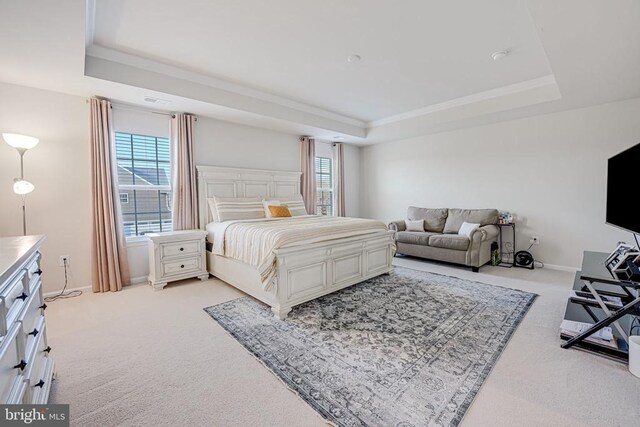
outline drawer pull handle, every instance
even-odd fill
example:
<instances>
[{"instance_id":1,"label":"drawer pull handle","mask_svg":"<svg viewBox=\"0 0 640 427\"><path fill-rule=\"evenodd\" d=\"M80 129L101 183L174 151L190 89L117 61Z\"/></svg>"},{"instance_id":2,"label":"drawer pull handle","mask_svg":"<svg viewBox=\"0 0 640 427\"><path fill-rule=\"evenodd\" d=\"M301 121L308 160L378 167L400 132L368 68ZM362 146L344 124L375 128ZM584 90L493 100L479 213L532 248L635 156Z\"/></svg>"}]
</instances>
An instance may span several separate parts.
<instances>
[{"instance_id":1,"label":"drawer pull handle","mask_svg":"<svg viewBox=\"0 0 640 427\"><path fill-rule=\"evenodd\" d=\"M183 268L186 267L184 265L184 264L179 267Z\"/></svg>"},{"instance_id":2,"label":"drawer pull handle","mask_svg":"<svg viewBox=\"0 0 640 427\"><path fill-rule=\"evenodd\" d=\"M43 271L40 269L39 269L34 272L34 273L38 275L42 275Z\"/></svg>"},{"instance_id":3,"label":"drawer pull handle","mask_svg":"<svg viewBox=\"0 0 640 427\"><path fill-rule=\"evenodd\" d=\"M43 352L50 353L50 351L53 349L49 346L43 350Z\"/></svg>"},{"instance_id":4,"label":"drawer pull handle","mask_svg":"<svg viewBox=\"0 0 640 427\"><path fill-rule=\"evenodd\" d=\"M44 386L45 382L41 379L38 383L33 386L36 387L42 388Z\"/></svg>"},{"instance_id":5,"label":"drawer pull handle","mask_svg":"<svg viewBox=\"0 0 640 427\"><path fill-rule=\"evenodd\" d=\"M182 247L181 246L180 251L184 251L184 248Z\"/></svg>"},{"instance_id":6,"label":"drawer pull handle","mask_svg":"<svg viewBox=\"0 0 640 427\"><path fill-rule=\"evenodd\" d=\"M36 329L38 328L33 328L35 329L31 332L27 334L29 335L33 335L35 338L38 334L40 332Z\"/></svg>"},{"instance_id":7,"label":"drawer pull handle","mask_svg":"<svg viewBox=\"0 0 640 427\"><path fill-rule=\"evenodd\" d=\"M16 365L12 368L17 369L24 370L27 365L27 363L23 360L21 360L19 364Z\"/></svg>"},{"instance_id":8,"label":"drawer pull handle","mask_svg":"<svg viewBox=\"0 0 640 427\"><path fill-rule=\"evenodd\" d=\"M46 311L47 306L48 307L46 303L44 303L40 306L38 307L44 311L45 309Z\"/></svg>"},{"instance_id":9,"label":"drawer pull handle","mask_svg":"<svg viewBox=\"0 0 640 427\"><path fill-rule=\"evenodd\" d=\"M21 299L22 301L27 300L25 299L29 296L27 294L23 292L21 295L16 298L17 299Z\"/></svg>"}]
</instances>

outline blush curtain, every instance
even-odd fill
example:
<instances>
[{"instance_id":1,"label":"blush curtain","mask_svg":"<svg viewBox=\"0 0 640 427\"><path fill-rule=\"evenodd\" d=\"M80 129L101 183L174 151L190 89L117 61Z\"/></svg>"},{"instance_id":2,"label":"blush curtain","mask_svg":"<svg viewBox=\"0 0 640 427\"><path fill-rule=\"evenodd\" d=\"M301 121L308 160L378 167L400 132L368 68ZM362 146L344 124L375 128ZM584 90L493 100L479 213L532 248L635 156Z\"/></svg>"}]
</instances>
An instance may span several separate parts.
<instances>
[{"instance_id":1,"label":"blush curtain","mask_svg":"<svg viewBox=\"0 0 640 427\"><path fill-rule=\"evenodd\" d=\"M345 193L344 170L344 147L342 143L333 143L333 156L335 176L334 178L335 204L335 215L342 217L346 216L345 211L346 211L345 204Z\"/></svg>"},{"instance_id":2,"label":"blush curtain","mask_svg":"<svg viewBox=\"0 0 640 427\"><path fill-rule=\"evenodd\" d=\"M123 231L118 192L118 178L111 107L111 103L107 100L91 98L90 105L91 179L92 225L91 254L92 286L93 292L119 291L130 282L129 264L127 259L126 242Z\"/></svg>"},{"instance_id":3,"label":"blush curtain","mask_svg":"<svg viewBox=\"0 0 640 427\"><path fill-rule=\"evenodd\" d=\"M198 205L196 181L196 172L193 149L193 133L195 117L189 114L174 114L171 120L171 150L172 156L171 160L172 186L172 221L174 230L183 230L198 229Z\"/></svg>"},{"instance_id":4,"label":"blush curtain","mask_svg":"<svg viewBox=\"0 0 640 427\"><path fill-rule=\"evenodd\" d=\"M302 175L301 176L301 192L306 209L308 214L315 215L316 213L316 191L315 154L315 141L313 138L305 137L301 137L300 140L301 166Z\"/></svg>"}]
</instances>

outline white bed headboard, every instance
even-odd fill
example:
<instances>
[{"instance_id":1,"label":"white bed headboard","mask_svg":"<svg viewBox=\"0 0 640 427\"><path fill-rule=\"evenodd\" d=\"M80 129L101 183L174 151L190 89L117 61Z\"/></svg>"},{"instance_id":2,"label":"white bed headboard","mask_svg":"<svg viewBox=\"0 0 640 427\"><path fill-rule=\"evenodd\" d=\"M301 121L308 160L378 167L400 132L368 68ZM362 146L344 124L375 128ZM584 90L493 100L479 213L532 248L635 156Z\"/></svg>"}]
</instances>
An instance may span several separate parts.
<instances>
[{"instance_id":1,"label":"white bed headboard","mask_svg":"<svg viewBox=\"0 0 640 427\"><path fill-rule=\"evenodd\" d=\"M236 168L212 166L196 166L198 179L198 189L200 228L205 229L206 224L213 221L208 204L207 199L214 196L227 197L248 197L261 196L267 198L275 198L300 194L300 184L301 172L267 170Z\"/></svg>"}]
</instances>

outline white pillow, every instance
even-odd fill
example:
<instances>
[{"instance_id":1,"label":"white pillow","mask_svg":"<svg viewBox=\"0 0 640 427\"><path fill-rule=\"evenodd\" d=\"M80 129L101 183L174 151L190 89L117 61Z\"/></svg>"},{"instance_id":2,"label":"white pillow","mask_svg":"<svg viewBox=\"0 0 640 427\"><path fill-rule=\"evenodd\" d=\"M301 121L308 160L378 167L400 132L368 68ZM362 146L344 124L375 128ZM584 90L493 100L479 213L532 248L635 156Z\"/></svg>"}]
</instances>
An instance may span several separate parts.
<instances>
[{"instance_id":1,"label":"white pillow","mask_svg":"<svg viewBox=\"0 0 640 427\"><path fill-rule=\"evenodd\" d=\"M221 197L213 197L217 215L217 220L221 222L231 220L254 219L260 219L265 218L265 212L263 204L263 199L259 197L237 198Z\"/></svg>"},{"instance_id":2,"label":"white pillow","mask_svg":"<svg viewBox=\"0 0 640 427\"><path fill-rule=\"evenodd\" d=\"M416 220L407 220L409 219L405 220L405 225L406 231L415 231L424 232L424 219Z\"/></svg>"},{"instance_id":3,"label":"white pillow","mask_svg":"<svg viewBox=\"0 0 640 427\"><path fill-rule=\"evenodd\" d=\"M473 233L480 227L480 223L471 223L463 222L458 232L459 235L462 235L470 238Z\"/></svg>"},{"instance_id":4,"label":"white pillow","mask_svg":"<svg viewBox=\"0 0 640 427\"><path fill-rule=\"evenodd\" d=\"M207 198L207 200L212 217L214 223L215 222L219 222L218 216L217 215L217 211L216 207L215 200L214 198Z\"/></svg>"},{"instance_id":5,"label":"white pillow","mask_svg":"<svg viewBox=\"0 0 640 427\"><path fill-rule=\"evenodd\" d=\"M277 197L281 205L286 205L289 209L292 216L299 216L308 214L306 210L302 197L299 193L298 195Z\"/></svg>"},{"instance_id":6,"label":"white pillow","mask_svg":"<svg viewBox=\"0 0 640 427\"><path fill-rule=\"evenodd\" d=\"M268 206L281 206L281 202L278 200L266 200L263 202L264 210L266 218L272 218L272 216Z\"/></svg>"}]
</instances>

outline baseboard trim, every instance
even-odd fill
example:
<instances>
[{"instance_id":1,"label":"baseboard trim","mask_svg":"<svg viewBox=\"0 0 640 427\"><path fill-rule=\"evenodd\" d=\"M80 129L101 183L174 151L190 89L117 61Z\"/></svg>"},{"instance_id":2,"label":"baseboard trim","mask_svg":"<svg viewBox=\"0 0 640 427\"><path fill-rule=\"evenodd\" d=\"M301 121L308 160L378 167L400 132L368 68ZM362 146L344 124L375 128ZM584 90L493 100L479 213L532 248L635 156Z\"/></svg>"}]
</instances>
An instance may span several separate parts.
<instances>
[{"instance_id":1,"label":"baseboard trim","mask_svg":"<svg viewBox=\"0 0 640 427\"><path fill-rule=\"evenodd\" d=\"M579 269L580 268L567 266L553 264L549 264L545 263L543 267L553 270L562 271L574 273L578 271Z\"/></svg>"},{"instance_id":2,"label":"baseboard trim","mask_svg":"<svg viewBox=\"0 0 640 427\"><path fill-rule=\"evenodd\" d=\"M149 282L148 281L148 276L144 275L146 276L142 276L131 278L130 280L130 284L133 285L137 285L145 283Z\"/></svg>"},{"instance_id":3,"label":"baseboard trim","mask_svg":"<svg viewBox=\"0 0 640 427\"><path fill-rule=\"evenodd\" d=\"M89 291L93 288L90 286L83 286L85 287L69 288L65 289L65 293L75 291L80 291L84 292ZM57 295L63 290L62 289L55 291L43 292L43 297L49 297Z\"/></svg>"}]
</instances>

